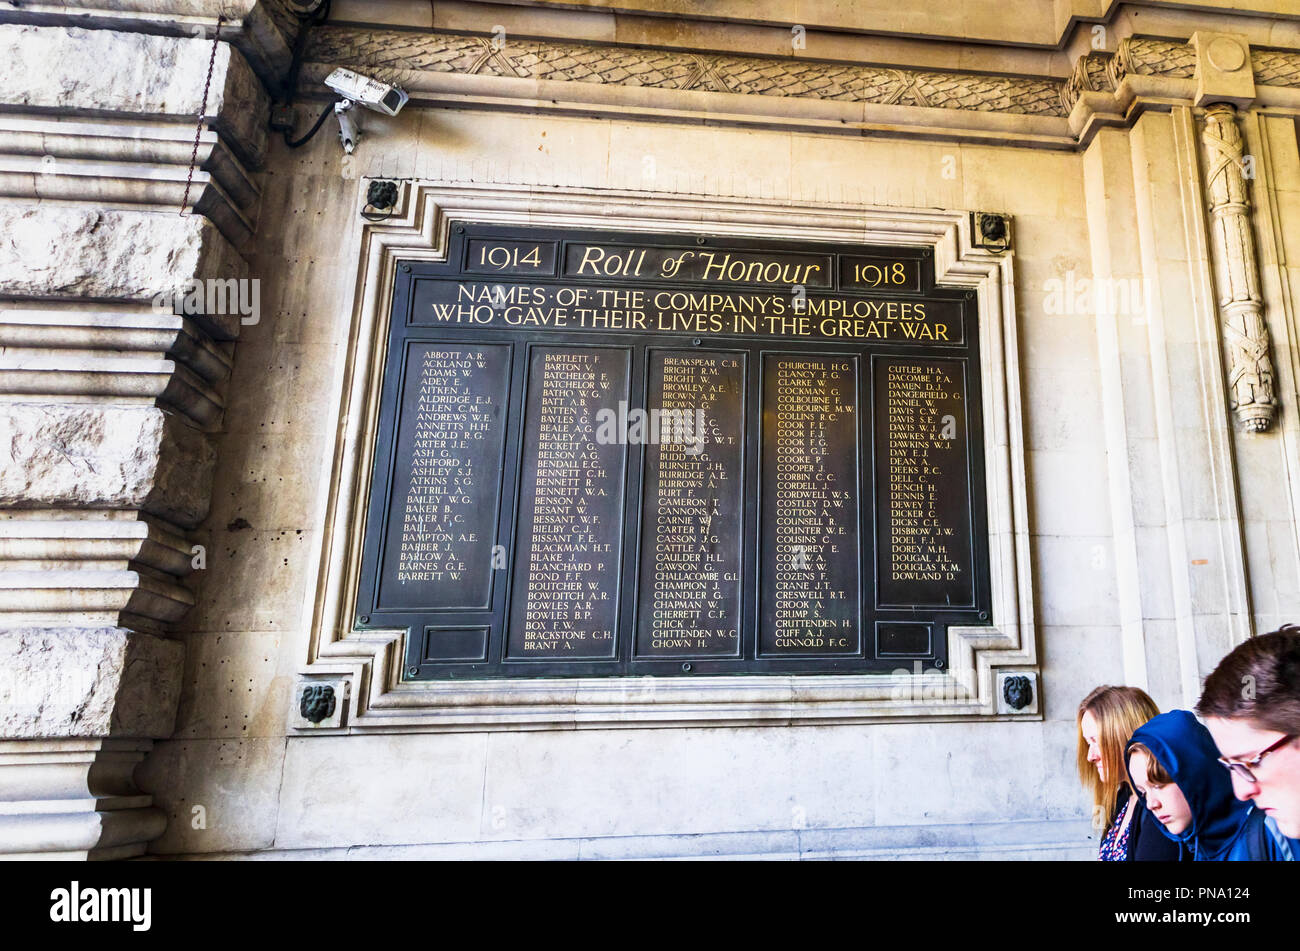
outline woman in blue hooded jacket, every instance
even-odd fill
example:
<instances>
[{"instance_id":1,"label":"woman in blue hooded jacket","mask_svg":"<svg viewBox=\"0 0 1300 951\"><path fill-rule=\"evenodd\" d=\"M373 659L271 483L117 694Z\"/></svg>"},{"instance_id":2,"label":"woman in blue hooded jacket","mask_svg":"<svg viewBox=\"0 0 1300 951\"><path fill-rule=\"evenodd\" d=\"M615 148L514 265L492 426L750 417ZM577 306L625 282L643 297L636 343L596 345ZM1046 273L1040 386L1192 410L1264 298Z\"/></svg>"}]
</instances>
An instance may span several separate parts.
<instances>
[{"instance_id":1,"label":"woman in blue hooded jacket","mask_svg":"<svg viewBox=\"0 0 1300 951\"><path fill-rule=\"evenodd\" d=\"M1246 860L1285 861L1293 858L1284 840L1266 825L1266 814L1235 798L1230 777L1218 761L1218 750L1208 730L1189 711L1175 710L1154 717L1134 732L1127 747L1127 768L1133 788L1145 796L1147 808L1160 820L1164 834L1179 843L1195 861L1229 861Z\"/></svg>"}]
</instances>

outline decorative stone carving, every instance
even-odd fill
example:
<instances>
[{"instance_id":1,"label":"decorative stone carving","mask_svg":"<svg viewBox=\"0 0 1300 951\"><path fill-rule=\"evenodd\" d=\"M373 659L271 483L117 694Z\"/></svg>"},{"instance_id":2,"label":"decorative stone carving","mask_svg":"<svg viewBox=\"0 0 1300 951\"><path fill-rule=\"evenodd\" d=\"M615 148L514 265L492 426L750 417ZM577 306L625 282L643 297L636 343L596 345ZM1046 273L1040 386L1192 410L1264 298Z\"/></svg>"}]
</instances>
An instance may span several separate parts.
<instances>
[{"instance_id":1,"label":"decorative stone carving","mask_svg":"<svg viewBox=\"0 0 1300 951\"><path fill-rule=\"evenodd\" d=\"M972 244L976 247L997 253L1009 249L1011 242L1011 221L1009 216L995 213L972 212Z\"/></svg>"},{"instance_id":2,"label":"decorative stone carving","mask_svg":"<svg viewBox=\"0 0 1300 951\"><path fill-rule=\"evenodd\" d=\"M398 182L390 180L375 180L368 183L366 203L361 212L361 216L371 221L383 220L393 214L398 205L400 190Z\"/></svg>"},{"instance_id":3,"label":"decorative stone carving","mask_svg":"<svg viewBox=\"0 0 1300 951\"><path fill-rule=\"evenodd\" d=\"M300 704L300 713L304 719L314 724L318 724L334 714L336 703L333 687L327 684L310 684L303 688Z\"/></svg>"},{"instance_id":4,"label":"decorative stone carving","mask_svg":"<svg viewBox=\"0 0 1300 951\"><path fill-rule=\"evenodd\" d=\"M1253 102L1257 94L1252 70L1248 39L1242 34L1223 33L1197 30L1188 41L1197 55L1195 105L1201 106L1219 102L1230 103L1245 109Z\"/></svg>"},{"instance_id":5,"label":"decorative stone carving","mask_svg":"<svg viewBox=\"0 0 1300 951\"><path fill-rule=\"evenodd\" d=\"M1078 58L1071 76L1067 81L1061 93L1064 110L1068 114L1084 91L1113 92L1116 87L1111 71L1111 64L1116 54L1109 52L1099 51L1086 54Z\"/></svg>"},{"instance_id":6,"label":"decorative stone carving","mask_svg":"<svg viewBox=\"0 0 1300 951\"><path fill-rule=\"evenodd\" d=\"M1011 668L995 671L995 679L997 712L1001 715L1026 716L1041 713L1041 692L1038 676L1035 671L1022 668Z\"/></svg>"},{"instance_id":7,"label":"decorative stone carving","mask_svg":"<svg viewBox=\"0 0 1300 951\"><path fill-rule=\"evenodd\" d=\"M545 41L510 41L498 50L489 39L464 35L382 31L329 27L312 31L307 56L309 62L347 65L381 75L404 71L427 71L626 86L886 104L1064 117L1060 81L1042 79L875 67L797 59L699 54L672 50L580 45Z\"/></svg>"},{"instance_id":8,"label":"decorative stone carving","mask_svg":"<svg viewBox=\"0 0 1300 951\"><path fill-rule=\"evenodd\" d=\"M1127 74L1167 76L1177 78L1193 78L1196 70L1196 51L1187 44L1131 37L1121 41L1116 54L1108 65L1112 81L1117 86Z\"/></svg>"},{"instance_id":9,"label":"decorative stone carving","mask_svg":"<svg viewBox=\"0 0 1300 951\"><path fill-rule=\"evenodd\" d=\"M1277 408L1268 328L1264 317L1258 266L1251 222L1248 189L1242 170L1242 138L1236 122L1236 110L1231 104L1219 103L1206 109L1201 135L1210 221L1210 234L1221 324L1227 349L1229 401L1236 418L1245 430L1259 433L1271 427Z\"/></svg>"},{"instance_id":10,"label":"decorative stone carving","mask_svg":"<svg viewBox=\"0 0 1300 951\"><path fill-rule=\"evenodd\" d=\"M1003 682L1003 698L1008 707L1017 711L1022 710L1033 701L1033 690L1032 683L1029 677L1022 675L1006 677Z\"/></svg>"},{"instance_id":11,"label":"decorative stone carving","mask_svg":"<svg viewBox=\"0 0 1300 951\"><path fill-rule=\"evenodd\" d=\"M1287 51L1263 50L1251 47L1251 61L1253 68L1255 81L1259 84L1292 87L1300 87L1300 53Z\"/></svg>"},{"instance_id":12,"label":"decorative stone carving","mask_svg":"<svg viewBox=\"0 0 1300 951\"><path fill-rule=\"evenodd\" d=\"M380 210L387 210L395 207L398 199L398 182L386 180L376 180L369 183L367 190L367 205Z\"/></svg>"},{"instance_id":13,"label":"decorative stone carving","mask_svg":"<svg viewBox=\"0 0 1300 951\"><path fill-rule=\"evenodd\" d=\"M509 38L503 45L486 36L385 30L325 25L312 29L300 81L304 95L319 92L319 81L335 66L349 66L412 89L414 95L436 102L445 95L455 99L520 100L532 108L547 104L563 109L575 104L601 112L623 98L617 93L580 87L570 94L529 84L495 83L496 79L611 87L626 89L626 100L640 109L661 107L675 114L710 113L717 122L717 102L677 97L649 100L636 90L720 93L772 99L813 100L828 103L923 107L983 114L981 119L936 120L947 132L962 138L974 131L1005 133L1007 117L1068 118L1085 93L1114 93L1128 75L1190 81L1198 75L1198 50L1193 44L1141 37L1123 38L1116 52L1094 51L1080 57L1067 81L1031 76L994 76L933 69L893 68L779 56L754 56ZM1060 139L1060 146L1085 145L1101 125L1128 125L1125 108L1097 99L1079 127ZM1273 53L1257 69L1259 81L1300 86L1300 54ZM780 102L752 105L739 113L776 114L799 121L826 122L826 117ZM1235 54L1219 43L1215 62L1232 63ZM1051 127L1039 124L1035 141L1041 145L1053 135ZM1167 82L1157 94L1144 86L1142 95L1179 95ZM930 126L937 122L931 115L907 120ZM1250 80L1249 67L1228 74ZM860 121L840 112L839 123ZM483 77L483 82L461 83L466 77Z\"/></svg>"},{"instance_id":14,"label":"decorative stone carving","mask_svg":"<svg viewBox=\"0 0 1300 951\"><path fill-rule=\"evenodd\" d=\"M289 719L291 729L316 731L337 730L346 724L348 702L351 691L351 681L345 677L323 680L318 675L299 680Z\"/></svg>"}]
</instances>

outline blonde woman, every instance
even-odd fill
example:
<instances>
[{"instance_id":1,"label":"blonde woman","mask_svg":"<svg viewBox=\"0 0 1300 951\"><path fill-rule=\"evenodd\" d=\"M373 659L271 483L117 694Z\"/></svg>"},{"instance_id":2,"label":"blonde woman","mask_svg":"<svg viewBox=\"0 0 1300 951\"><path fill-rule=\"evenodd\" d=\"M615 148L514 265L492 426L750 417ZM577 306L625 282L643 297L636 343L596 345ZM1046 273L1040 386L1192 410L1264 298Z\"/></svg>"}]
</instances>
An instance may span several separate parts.
<instances>
[{"instance_id":1,"label":"blonde woman","mask_svg":"<svg viewBox=\"0 0 1300 951\"><path fill-rule=\"evenodd\" d=\"M1130 737L1149 720L1159 714L1159 709L1147 694L1138 688L1118 686L1100 686L1084 698L1077 711L1078 739L1077 765L1083 785L1091 794L1094 807L1094 826L1103 833L1098 856L1102 861L1177 861L1181 850L1159 828L1159 823L1132 789L1125 763L1125 753Z\"/></svg>"}]
</instances>

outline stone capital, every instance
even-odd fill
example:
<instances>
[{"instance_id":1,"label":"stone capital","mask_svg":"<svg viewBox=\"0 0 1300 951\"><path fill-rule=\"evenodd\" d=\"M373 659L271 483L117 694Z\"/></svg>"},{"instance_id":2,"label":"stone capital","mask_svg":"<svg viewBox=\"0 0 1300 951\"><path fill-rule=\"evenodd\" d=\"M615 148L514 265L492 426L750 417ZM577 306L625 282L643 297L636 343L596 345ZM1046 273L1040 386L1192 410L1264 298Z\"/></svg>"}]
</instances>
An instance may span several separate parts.
<instances>
[{"instance_id":1,"label":"stone capital","mask_svg":"<svg viewBox=\"0 0 1300 951\"><path fill-rule=\"evenodd\" d=\"M1248 39L1242 34L1199 31L1192 35L1189 41L1196 51L1196 80L1195 105L1202 106L1217 102L1225 102L1241 107L1248 106L1257 97Z\"/></svg>"}]
</instances>

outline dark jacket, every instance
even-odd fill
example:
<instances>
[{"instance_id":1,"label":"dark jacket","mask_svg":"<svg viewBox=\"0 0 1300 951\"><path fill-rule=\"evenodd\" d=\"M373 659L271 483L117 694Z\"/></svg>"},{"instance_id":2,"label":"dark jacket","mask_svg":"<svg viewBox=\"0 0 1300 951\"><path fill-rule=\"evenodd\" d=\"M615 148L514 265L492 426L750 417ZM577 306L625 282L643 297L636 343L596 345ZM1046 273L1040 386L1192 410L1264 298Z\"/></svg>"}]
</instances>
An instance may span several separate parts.
<instances>
[{"instance_id":1,"label":"dark jacket","mask_svg":"<svg viewBox=\"0 0 1300 951\"><path fill-rule=\"evenodd\" d=\"M1126 861L1162 861L1169 862L1182 860L1184 851L1179 843L1163 834L1163 826L1145 806L1145 800L1139 794L1134 814L1130 822ZM1119 793L1117 817L1122 817L1131 794L1127 786L1122 786Z\"/></svg>"},{"instance_id":2,"label":"dark jacket","mask_svg":"<svg viewBox=\"0 0 1300 951\"><path fill-rule=\"evenodd\" d=\"M1180 844L1195 861L1285 860L1289 857L1266 827L1264 813L1235 798L1229 773L1217 761L1218 751L1209 733L1189 711L1175 710L1154 717L1134 733L1128 744L1141 743L1151 751L1182 792L1193 817L1187 829L1175 836L1157 822L1162 834Z\"/></svg>"},{"instance_id":3,"label":"dark jacket","mask_svg":"<svg viewBox=\"0 0 1300 951\"><path fill-rule=\"evenodd\" d=\"M1269 833L1277 843L1280 850L1285 854L1285 860L1292 861L1300 861L1300 839L1289 838L1284 836L1272 816L1268 816L1265 821L1265 825Z\"/></svg>"}]
</instances>

